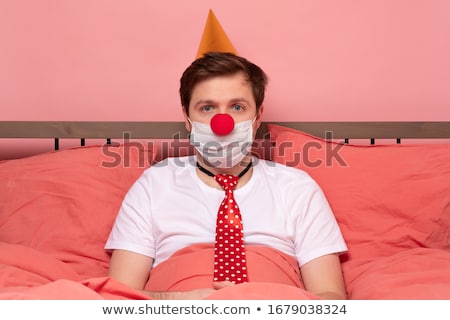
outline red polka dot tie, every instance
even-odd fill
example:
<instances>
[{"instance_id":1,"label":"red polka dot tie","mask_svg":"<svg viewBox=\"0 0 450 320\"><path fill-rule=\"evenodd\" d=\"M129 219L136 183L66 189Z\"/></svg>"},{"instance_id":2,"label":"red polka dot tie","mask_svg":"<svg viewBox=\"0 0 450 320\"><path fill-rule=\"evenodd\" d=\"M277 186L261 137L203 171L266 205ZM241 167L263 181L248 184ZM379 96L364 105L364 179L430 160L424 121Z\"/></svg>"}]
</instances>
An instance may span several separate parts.
<instances>
[{"instance_id":1,"label":"red polka dot tie","mask_svg":"<svg viewBox=\"0 0 450 320\"><path fill-rule=\"evenodd\" d=\"M220 206L217 217L215 250L214 261L214 281L230 281L234 283L248 282L244 239L243 226L239 208L234 198L234 190L240 177L229 175L219 174L214 177L225 191L225 197Z\"/></svg>"}]
</instances>

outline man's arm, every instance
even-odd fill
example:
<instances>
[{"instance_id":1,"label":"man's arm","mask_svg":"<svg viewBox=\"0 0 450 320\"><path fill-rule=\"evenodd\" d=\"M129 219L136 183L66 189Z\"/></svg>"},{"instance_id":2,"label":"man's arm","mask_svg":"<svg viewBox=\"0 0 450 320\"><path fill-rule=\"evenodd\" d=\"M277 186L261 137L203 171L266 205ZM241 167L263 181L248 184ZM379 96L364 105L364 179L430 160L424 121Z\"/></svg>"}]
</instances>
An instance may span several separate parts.
<instances>
[{"instance_id":1,"label":"man's arm","mask_svg":"<svg viewBox=\"0 0 450 320\"><path fill-rule=\"evenodd\" d=\"M216 283L212 284L211 288L203 288L195 290L183 292L149 292L144 290L146 284L148 280L150 271L153 263L153 259L147 256L125 250L113 250L109 268L109 276L121 282L146 294L155 299L167 300L172 299L203 299L209 295L214 291L230 284L231 283Z\"/></svg>"},{"instance_id":2,"label":"man's arm","mask_svg":"<svg viewBox=\"0 0 450 320\"><path fill-rule=\"evenodd\" d=\"M144 288L148 280L149 274L153 263L153 259L147 256L125 250L114 250L111 257L109 268L109 276L131 287L139 290Z\"/></svg>"},{"instance_id":3,"label":"man's arm","mask_svg":"<svg viewBox=\"0 0 450 320\"><path fill-rule=\"evenodd\" d=\"M304 285L306 290L324 299L338 300L347 298L347 297L339 256L336 254L329 254L317 258L307 263L301 267L301 272Z\"/></svg>"}]
</instances>

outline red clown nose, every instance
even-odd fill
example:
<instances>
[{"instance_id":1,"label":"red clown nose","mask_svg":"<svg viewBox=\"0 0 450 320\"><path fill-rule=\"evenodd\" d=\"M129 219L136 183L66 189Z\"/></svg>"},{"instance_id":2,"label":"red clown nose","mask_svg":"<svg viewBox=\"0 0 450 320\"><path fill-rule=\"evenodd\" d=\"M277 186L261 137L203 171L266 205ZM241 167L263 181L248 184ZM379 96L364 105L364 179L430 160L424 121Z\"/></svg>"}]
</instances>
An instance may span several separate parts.
<instances>
[{"instance_id":1,"label":"red clown nose","mask_svg":"<svg viewBox=\"0 0 450 320\"><path fill-rule=\"evenodd\" d=\"M233 131L234 127L234 121L233 119L230 115L226 114L216 114L211 118L210 125L212 130L215 134L220 136L227 135Z\"/></svg>"}]
</instances>

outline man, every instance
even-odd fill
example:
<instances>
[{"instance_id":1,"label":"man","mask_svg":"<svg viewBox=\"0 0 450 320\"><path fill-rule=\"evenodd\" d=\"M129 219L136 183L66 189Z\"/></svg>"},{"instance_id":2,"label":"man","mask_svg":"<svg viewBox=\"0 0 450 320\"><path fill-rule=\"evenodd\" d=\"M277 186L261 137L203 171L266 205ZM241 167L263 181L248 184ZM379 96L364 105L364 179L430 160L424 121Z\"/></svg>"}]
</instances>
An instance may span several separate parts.
<instances>
[{"instance_id":1,"label":"man","mask_svg":"<svg viewBox=\"0 0 450 320\"><path fill-rule=\"evenodd\" d=\"M215 242L217 209L223 198L223 187L216 178L218 174L240 176L234 193L243 221L243 235L245 246L269 247L296 259L300 267L301 279L305 289L316 296L326 299L346 299L346 293L338 254L347 249L337 224L326 200L317 184L304 171L253 158L250 152L250 147L261 121L267 76L259 67L245 59L230 53L209 53L193 62L184 72L180 82L180 93L186 128L191 134L191 142L197 151L194 156L165 160L162 164L147 169L128 192L106 246L112 253L110 268L110 276L132 287L144 291L151 270L170 258L177 251L195 244ZM236 285L231 278L220 279L211 277L211 285L187 291L171 292L145 292L155 299L202 299L224 287ZM252 269L249 265L248 275L243 276L242 282L252 281ZM217 268L210 260L211 270Z\"/></svg>"}]
</instances>

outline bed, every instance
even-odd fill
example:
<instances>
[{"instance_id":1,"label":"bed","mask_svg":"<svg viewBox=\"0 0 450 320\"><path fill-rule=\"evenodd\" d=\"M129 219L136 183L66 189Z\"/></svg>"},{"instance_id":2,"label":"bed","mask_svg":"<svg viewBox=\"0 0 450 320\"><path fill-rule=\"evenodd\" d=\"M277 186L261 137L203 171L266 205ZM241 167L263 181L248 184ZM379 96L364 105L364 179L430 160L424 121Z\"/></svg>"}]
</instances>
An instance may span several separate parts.
<instances>
[{"instance_id":1,"label":"bed","mask_svg":"<svg viewBox=\"0 0 450 320\"><path fill-rule=\"evenodd\" d=\"M450 122L265 122L258 133L254 148L255 155L305 170L319 183L328 198L350 250L341 258L349 299L450 299L450 142ZM187 133L182 122L128 122L0 121L0 139L27 141L50 139L53 150L0 162L0 299L149 299L144 295L107 277L109 255L103 248L125 193L143 171L165 157L189 154L192 150L186 140ZM255 251L255 259L249 262L249 269L254 269L256 281L223 289L212 295L210 299L316 299L292 279L281 279L279 274L289 274L296 266L271 251ZM209 248L196 246L180 252L162 269L155 274L152 285L162 290L182 290L210 279L211 271L205 266ZM77 146L63 147L65 140L76 141ZM97 143L88 145L92 138Z\"/></svg>"}]
</instances>

